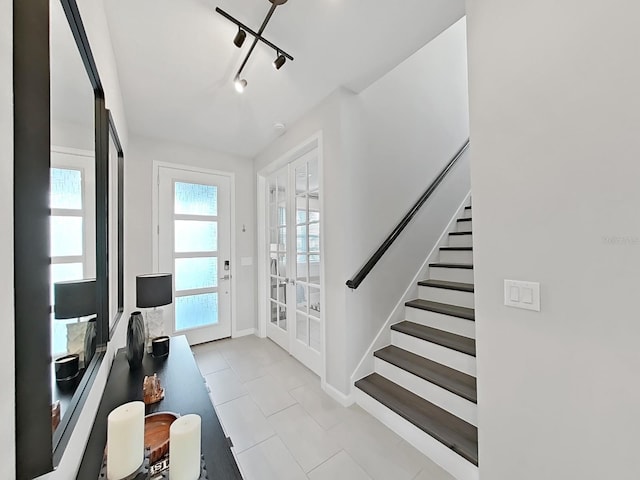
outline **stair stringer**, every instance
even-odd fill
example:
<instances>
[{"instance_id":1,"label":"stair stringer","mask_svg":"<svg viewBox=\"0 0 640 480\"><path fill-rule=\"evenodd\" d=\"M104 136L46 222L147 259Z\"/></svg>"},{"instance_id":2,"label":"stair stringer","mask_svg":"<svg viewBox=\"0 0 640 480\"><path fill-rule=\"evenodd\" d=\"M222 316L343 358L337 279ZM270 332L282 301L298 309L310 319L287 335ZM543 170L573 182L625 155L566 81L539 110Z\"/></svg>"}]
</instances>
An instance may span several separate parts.
<instances>
[{"instance_id":1,"label":"stair stringer","mask_svg":"<svg viewBox=\"0 0 640 480\"><path fill-rule=\"evenodd\" d=\"M465 196L453 215L436 243L423 262L390 314L356 367L350 378L350 398L355 399L355 395L359 389L355 385L356 381L374 372L375 366L374 357L373 353L377 350L391 344L391 325L404 320L405 314L405 303L414 298L418 291L417 283L429 272L429 263L434 263L438 258L440 247L446 246L449 232L453 231L457 221L464 213L465 206L468 205L471 194L470 190Z\"/></svg>"}]
</instances>

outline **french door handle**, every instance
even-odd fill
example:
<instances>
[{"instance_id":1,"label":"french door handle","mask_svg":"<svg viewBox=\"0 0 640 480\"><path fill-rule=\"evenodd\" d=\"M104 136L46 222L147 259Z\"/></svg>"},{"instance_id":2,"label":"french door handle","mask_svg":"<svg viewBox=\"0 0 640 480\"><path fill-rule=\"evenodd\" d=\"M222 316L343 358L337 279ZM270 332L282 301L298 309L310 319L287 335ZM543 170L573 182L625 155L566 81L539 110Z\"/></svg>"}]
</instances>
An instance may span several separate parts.
<instances>
[{"instance_id":1,"label":"french door handle","mask_svg":"<svg viewBox=\"0 0 640 480\"><path fill-rule=\"evenodd\" d=\"M220 276L220 280L228 280L232 277L228 274L225 275L221 277Z\"/></svg>"}]
</instances>

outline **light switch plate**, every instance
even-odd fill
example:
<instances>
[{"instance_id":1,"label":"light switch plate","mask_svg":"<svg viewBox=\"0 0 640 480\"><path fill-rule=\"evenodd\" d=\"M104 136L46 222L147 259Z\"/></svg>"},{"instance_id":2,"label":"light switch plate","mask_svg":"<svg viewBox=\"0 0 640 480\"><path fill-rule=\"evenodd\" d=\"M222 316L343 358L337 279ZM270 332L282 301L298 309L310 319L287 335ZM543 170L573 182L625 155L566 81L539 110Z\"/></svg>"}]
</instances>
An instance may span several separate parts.
<instances>
[{"instance_id":1,"label":"light switch plate","mask_svg":"<svg viewBox=\"0 0 640 480\"><path fill-rule=\"evenodd\" d=\"M511 307L531 310L540 311L540 284L537 282L533 282L512 280L504 279L504 304Z\"/></svg>"}]
</instances>

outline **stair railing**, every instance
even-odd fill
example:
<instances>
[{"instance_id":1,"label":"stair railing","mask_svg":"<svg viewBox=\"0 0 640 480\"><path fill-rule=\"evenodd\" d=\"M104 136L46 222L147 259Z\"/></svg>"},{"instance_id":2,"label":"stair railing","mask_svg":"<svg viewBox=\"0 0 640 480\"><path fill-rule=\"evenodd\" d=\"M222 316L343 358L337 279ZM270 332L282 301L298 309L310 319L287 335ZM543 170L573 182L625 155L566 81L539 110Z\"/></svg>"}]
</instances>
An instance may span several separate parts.
<instances>
[{"instance_id":1,"label":"stair railing","mask_svg":"<svg viewBox=\"0 0 640 480\"><path fill-rule=\"evenodd\" d=\"M467 139L464 144L433 181L431 184L407 213L375 252L352 278L345 283L350 289L357 289L385 253L415 216L420 209L448 174L459 159L469 146L469 139Z\"/></svg>"}]
</instances>

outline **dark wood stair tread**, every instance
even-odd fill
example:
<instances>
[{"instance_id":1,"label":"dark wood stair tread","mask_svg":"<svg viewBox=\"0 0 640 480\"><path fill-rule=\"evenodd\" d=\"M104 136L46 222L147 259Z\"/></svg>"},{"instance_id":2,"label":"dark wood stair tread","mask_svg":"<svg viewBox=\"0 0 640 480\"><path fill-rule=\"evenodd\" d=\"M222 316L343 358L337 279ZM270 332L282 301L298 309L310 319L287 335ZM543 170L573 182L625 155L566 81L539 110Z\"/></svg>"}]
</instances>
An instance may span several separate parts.
<instances>
[{"instance_id":1,"label":"dark wood stair tread","mask_svg":"<svg viewBox=\"0 0 640 480\"><path fill-rule=\"evenodd\" d=\"M432 263L428 265L430 266L428 267L444 268L454 268L469 269L473 269L473 264L451 263Z\"/></svg>"},{"instance_id":2,"label":"dark wood stair tread","mask_svg":"<svg viewBox=\"0 0 640 480\"><path fill-rule=\"evenodd\" d=\"M440 280L430 280L426 280L418 282L418 286L423 286L437 288L467 292L474 292L474 284L470 283L453 282Z\"/></svg>"},{"instance_id":3,"label":"dark wood stair tread","mask_svg":"<svg viewBox=\"0 0 640 480\"><path fill-rule=\"evenodd\" d=\"M476 466L478 463L478 451L477 428L463 420L392 382L378 374L374 373L354 383L358 388L400 416L445 445Z\"/></svg>"},{"instance_id":4,"label":"dark wood stair tread","mask_svg":"<svg viewBox=\"0 0 640 480\"><path fill-rule=\"evenodd\" d=\"M453 236L468 235L472 235L472 232L450 232L449 235Z\"/></svg>"},{"instance_id":5,"label":"dark wood stair tread","mask_svg":"<svg viewBox=\"0 0 640 480\"><path fill-rule=\"evenodd\" d=\"M475 357L476 353L475 340L473 339L430 327L407 321L404 321L393 325L392 324L391 329L407 335L439 345Z\"/></svg>"},{"instance_id":6,"label":"dark wood stair tread","mask_svg":"<svg viewBox=\"0 0 640 480\"><path fill-rule=\"evenodd\" d=\"M474 321L475 320L474 309L460 306L441 303L420 299L415 299L405 303L405 306L433 312L436 313L448 315Z\"/></svg>"},{"instance_id":7,"label":"dark wood stair tread","mask_svg":"<svg viewBox=\"0 0 640 480\"><path fill-rule=\"evenodd\" d=\"M423 379L441 387L461 397L474 403L477 403L476 379L471 376L423 357L407 351L395 346L391 345L374 352L374 356Z\"/></svg>"},{"instance_id":8,"label":"dark wood stair tread","mask_svg":"<svg viewBox=\"0 0 640 480\"><path fill-rule=\"evenodd\" d=\"M469 206L465 206L465 209L470 209L473 207Z\"/></svg>"},{"instance_id":9,"label":"dark wood stair tread","mask_svg":"<svg viewBox=\"0 0 640 480\"><path fill-rule=\"evenodd\" d=\"M473 247L467 246L446 246L444 247L440 247L440 250L449 251L473 251Z\"/></svg>"},{"instance_id":10,"label":"dark wood stair tread","mask_svg":"<svg viewBox=\"0 0 640 480\"><path fill-rule=\"evenodd\" d=\"M458 221L456 222L471 222L472 220L472 218L461 218L456 220Z\"/></svg>"}]
</instances>

